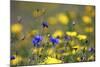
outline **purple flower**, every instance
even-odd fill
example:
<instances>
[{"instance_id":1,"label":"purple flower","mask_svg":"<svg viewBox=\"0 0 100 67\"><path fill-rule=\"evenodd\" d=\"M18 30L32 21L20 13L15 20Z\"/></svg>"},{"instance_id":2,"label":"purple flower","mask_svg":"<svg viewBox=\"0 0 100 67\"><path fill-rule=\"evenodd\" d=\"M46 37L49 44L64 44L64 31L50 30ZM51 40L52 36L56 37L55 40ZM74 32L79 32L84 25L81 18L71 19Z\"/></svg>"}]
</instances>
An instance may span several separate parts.
<instances>
[{"instance_id":1,"label":"purple flower","mask_svg":"<svg viewBox=\"0 0 100 67\"><path fill-rule=\"evenodd\" d=\"M59 43L59 39L51 37L50 38L50 42L52 42L54 44L58 44Z\"/></svg>"},{"instance_id":2,"label":"purple flower","mask_svg":"<svg viewBox=\"0 0 100 67\"><path fill-rule=\"evenodd\" d=\"M42 41L43 37L39 35L38 35L34 37L32 41L32 43L35 44L33 45L37 47L40 46L40 42Z\"/></svg>"},{"instance_id":3,"label":"purple flower","mask_svg":"<svg viewBox=\"0 0 100 67\"><path fill-rule=\"evenodd\" d=\"M66 36L64 36L65 40L69 41L71 38L72 37Z\"/></svg>"},{"instance_id":4,"label":"purple flower","mask_svg":"<svg viewBox=\"0 0 100 67\"><path fill-rule=\"evenodd\" d=\"M94 52L96 50L93 48L89 48L88 51L90 52Z\"/></svg>"},{"instance_id":5,"label":"purple flower","mask_svg":"<svg viewBox=\"0 0 100 67\"><path fill-rule=\"evenodd\" d=\"M15 59L15 56L11 56L10 59L13 60Z\"/></svg>"},{"instance_id":6,"label":"purple flower","mask_svg":"<svg viewBox=\"0 0 100 67\"><path fill-rule=\"evenodd\" d=\"M47 22L43 22L42 25L44 29L45 27L48 28L48 23Z\"/></svg>"}]
</instances>

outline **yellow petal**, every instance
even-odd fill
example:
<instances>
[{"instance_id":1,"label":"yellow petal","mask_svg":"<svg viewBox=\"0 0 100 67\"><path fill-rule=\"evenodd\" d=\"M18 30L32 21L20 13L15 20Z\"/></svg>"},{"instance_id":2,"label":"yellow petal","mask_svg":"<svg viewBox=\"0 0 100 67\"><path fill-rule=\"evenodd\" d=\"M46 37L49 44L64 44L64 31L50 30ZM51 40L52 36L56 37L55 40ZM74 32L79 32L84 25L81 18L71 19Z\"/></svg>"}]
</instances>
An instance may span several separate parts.
<instances>
[{"instance_id":1,"label":"yellow petal","mask_svg":"<svg viewBox=\"0 0 100 67\"><path fill-rule=\"evenodd\" d=\"M14 24L11 26L11 32L16 33L20 33L22 30L22 25L18 23Z\"/></svg>"},{"instance_id":2,"label":"yellow petal","mask_svg":"<svg viewBox=\"0 0 100 67\"><path fill-rule=\"evenodd\" d=\"M84 40L87 39L87 36L85 35L79 35L76 37L80 40Z\"/></svg>"},{"instance_id":3,"label":"yellow petal","mask_svg":"<svg viewBox=\"0 0 100 67\"><path fill-rule=\"evenodd\" d=\"M85 32L93 32L93 28L91 27L87 27L86 29L85 27Z\"/></svg>"},{"instance_id":4,"label":"yellow petal","mask_svg":"<svg viewBox=\"0 0 100 67\"><path fill-rule=\"evenodd\" d=\"M76 36L77 34L77 32L67 32L65 33L69 36Z\"/></svg>"},{"instance_id":5,"label":"yellow petal","mask_svg":"<svg viewBox=\"0 0 100 67\"><path fill-rule=\"evenodd\" d=\"M65 14L59 14L57 15L58 21L62 24L67 25L69 21L68 15L67 17Z\"/></svg>"},{"instance_id":6,"label":"yellow petal","mask_svg":"<svg viewBox=\"0 0 100 67\"><path fill-rule=\"evenodd\" d=\"M50 64L61 63L62 63L62 61L55 58L47 57L47 59L43 61L45 62L43 63Z\"/></svg>"},{"instance_id":7,"label":"yellow petal","mask_svg":"<svg viewBox=\"0 0 100 67\"><path fill-rule=\"evenodd\" d=\"M92 19L88 16L83 16L82 19L84 23L89 24L91 23Z\"/></svg>"},{"instance_id":8,"label":"yellow petal","mask_svg":"<svg viewBox=\"0 0 100 67\"><path fill-rule=\"evenodd\" d=\"M53 37L57 38L56 37L58 36L61 37L63 36L63 31L59 30L58 30L54 32Z\"/></svg>"}]
</instances>

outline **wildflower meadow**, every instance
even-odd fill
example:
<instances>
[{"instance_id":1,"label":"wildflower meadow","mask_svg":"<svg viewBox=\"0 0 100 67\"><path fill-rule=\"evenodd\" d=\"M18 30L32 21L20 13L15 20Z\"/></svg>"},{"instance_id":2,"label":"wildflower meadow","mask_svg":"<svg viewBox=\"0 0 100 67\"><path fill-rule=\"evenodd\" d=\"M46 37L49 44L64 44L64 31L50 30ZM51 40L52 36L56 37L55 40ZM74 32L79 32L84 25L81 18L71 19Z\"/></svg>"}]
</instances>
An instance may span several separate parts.
<instances>
[{"instance_id":1,"label":"wildflower meadow","mask_svg":"<svg viewBox=\"0 0 100 67\"><path fill-rule=\"evenodd\" d=\"M87 5L82 5L68 4L52 3L34 2L16 1L11 1L11 24L10 28L11 34L11 53L10 58L12 67L13 66L34 65L55 64L71 63L82 62L86 62L95 61L95 6Z\"/></svg>"}]
</instances>

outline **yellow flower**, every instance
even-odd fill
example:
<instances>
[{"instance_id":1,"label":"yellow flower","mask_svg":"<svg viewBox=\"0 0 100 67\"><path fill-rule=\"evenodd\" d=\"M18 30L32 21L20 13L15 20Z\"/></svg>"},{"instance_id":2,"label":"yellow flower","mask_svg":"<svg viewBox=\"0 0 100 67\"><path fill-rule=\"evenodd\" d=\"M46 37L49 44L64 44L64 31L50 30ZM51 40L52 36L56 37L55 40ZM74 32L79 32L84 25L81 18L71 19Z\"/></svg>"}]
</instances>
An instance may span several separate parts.
<instances>
[{"instance_id":1,"label":"yellow flower","mask_svg":"<svg viewBox=\"0 0 100 67\"><path fill-rule=\"evenodd\" d=\"M86 6L85 9L86 16L87 15L91 17L94 17L95 16L95 12L94 7L90 6Z\"/></svg>"},{"instance_id":2,"label":"yellow flower","mask_svg":"<svg viewBox=\"0 0 100 67\"><path fill-rule=\"evenodd\" d=\"M48 21L49 24L53 25L57 24L57 20L56 17L49 17L47 21Z\"/></svg>"},{"instance_id":3,"label":"yellow flower","mask_svg":"<svg viewBox=\"0 0 100 67\"><path fill-rule=\"evenodd\" d=\"M85 32L93 32L93 28L91 27L87 27L86 29L85 27Z\"/></svg>"},{"instance_id":4,"label":"yellow flower","mask_svg":"<svg viewBox=\"0 0 100 67\"><path fill-rule=\"evenodd\" d=\"M16 33L20 33L22 30L22 25L19 23L15 23L17 24L13 24L11 27L11 32Z\"/></svg>"},{"instance_id":5,"label":"yellow flower","mask_svg":"<svg viewBox=\"0 0 100 67\"><path fill-rule=\"evenodd\" d=\"M31 35L29 36L33 36L37 34L38 34L38 30L32 30L29 34Z\"/></svg>"},{"instance_id":6,"label":"yellow flower","mask_svg":"<svg viewBox=\"0 0 100 67\"><path fill-rule=\"evenodd\" d=\"M76 45L71 48L74 48L79 49L81 47L78 45Z\"/></svg>"},{"instance_id":7,"label":"yellow flower","mask_svg":"<svg viewBox=\"0 0 100 67\"><path fill-rule=\"evenodd\" d=\"M72 54L76 54L76 51L74 50L72 50Z\"/></svg>"},{"instance_id":8,"label":"yellow flower","mask_svg":"<svg viewBox=\"0 0 100 67\"><path fill-rule=\"evenodd\" d=\"M92 55L88 57L88 60L94 60L96 58Z\"/></svg>"},{"instance_id":9,"label":"yellow flower","mask_svg":"<svg viewBox=\"0 0 100 67\"><path fill-rule=\"evenodd\" d=\"M40 48L32 48L33 55L34 54L38 54L36 53L41 54L41 52L43 48L42 47Z\"/></svg>"},{"instance_id":10,"label":"yellow flower","mask_svg":"<svg viewBox=\"0 0 100 67\"><path fill-rule=\"evenodd\" d=\"M81 61L81 58L79 57L76 58L77 61Z\"/></svg>"},{"instance_id":11,"label":"yellow flower","mask_svg":"<svg viewBox=\"0 0 100 67\"><path fill-rule=\"evenodd\" d=\"M82 19L84 23L89 24L91 23L92 19L88 16L83 16Z\"/></svg>"},{"instance_id":12,"label":"yellow flower","mask_svg":"<svg viewBox=\"0 0 100 67\"><path fill-rule=\"evenodd\" d=\"M48 56L44 61L43 63L46 64L51 64L62 63L62 61L55 58L52 58Z\"/></svg>"},{"instance_id":13,"label":"yellow flower","mask_svg":"<svg viewBox=\"0 0 100 67\"><path fill-rule=\"evenodd\" d=\"M81 46L80 45L79 45L72 46L73 50L72 49L72 54L76 54L80 49L81 51Z\"/></svg>"},{"instance_id":14,"label":"yellow flower","mask_svg":"<svg viewBox=\"0 0 100 67\"><path fill-rule=\"evenodd\" d=\"M84 40L87 39L87 36L85 35L79 35L76 37L80 40Z\"/></svg>"},{"instance_id":15,"label":"yellow flower","mask_svg":"<svg viewBox=\"0 0 100 67\"><path fill-rule=\"evenodd\" d=\"M66 25L68 24L69 20L68 16L64 15L66 14L60 13L62 14L58 14L57 17L58 21L63 24Z\"/></svg>"},{"instance_id":16,"label":"yellow flower","mask_svg":"<svg viewBox=\"0 0 100 67\"><path fill-rule=\"evenodd\" d=\"M93 7L89 6L86 6L85 9L85 11L89 13L90 12L93 10Z\"/></svg>"},{"instance_id":17,"label":"yellow flower","mask_svg":"<svg viewBox=\"0 0 100 67\"><path fill-rule=\"evenodd\" d=\"M43 8L41 9L34 9L32 12L33 17L36 18L41 16L44 15L44 14L46 10Z\"/></svg>"},{"instance_id":18,"label":"yellow flower","mask_svg":"<svg viewBox=\"0 0 100 67\"><path fill-rule=\"evenodd\" d=\"M51 48L47 50L48 55L52 55L54 51L55 50Z\"/></svg>"},{"instance_id":19,"label":"yellow flower","mask_svg":"<svg viewBox=\"0 0 100 67\"><path fill-rule=\"evenodd\" d=\"M55 37L56 39L57 36L62 37L63 36L63 32L60 30L58 30L54 32L53 37Z\"/></svg>"},{"instance_id":20,"label":"yellow flower","mask_svg":"<svg viewBox=\"0 0 100 67\"><path fill-rule=\"evenodd\" d=\"M11 64L14 65L15 65L21 62L22 61L22 57L20 56L13 55L15 56L15 59L13 60L11 60Z\"/></svg>"},{"instance_id":21,"label":"yellow flower","mask_svg":"<svg viewBox=\"0 0 100 67\"><path fill-rule=\"evenodd\" d=\"M77 32L67 32L65 33L69 36L73 36L72 37L77 35Z\"/></svg>"},{"instance_id":22,"label":"yellow flower","mask_svg":"<svg viewBox=\"0 0 100 67\"><path fill-rule=\"evenodd\" d=\"M73 40L71 41L70 42L71 47L72 46L75 45L75 41Z\"/></svg>"},{"instance_id":23,"label":"yellow flower","mask_svg":"<svg viewBox=\"0 0 100 67\"><path fill-rule=\"evenodd\" d=\"M55 58L56 56L55 50L52 48L51 48L47 50L47 55L51 57Z\"/></svg>"}]
</instances>

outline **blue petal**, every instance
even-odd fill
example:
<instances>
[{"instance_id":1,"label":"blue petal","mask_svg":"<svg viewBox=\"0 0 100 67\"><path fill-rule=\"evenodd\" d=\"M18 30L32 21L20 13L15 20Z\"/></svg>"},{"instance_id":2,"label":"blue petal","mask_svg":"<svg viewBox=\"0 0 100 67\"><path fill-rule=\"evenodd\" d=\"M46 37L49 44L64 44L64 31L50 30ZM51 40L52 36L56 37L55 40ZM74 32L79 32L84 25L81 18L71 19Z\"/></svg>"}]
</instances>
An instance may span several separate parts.
<instances>
[{"instance_id":1,"label":"blue petal","mask_svg":"<svg viewBox=\"0 0 100 67\"><path fill-rule=\"evenodd\" d=\"M50 41L54 44L58 44L59 43L59 39L51 37L50 36Z\"/></svg>"}]
</instances>

